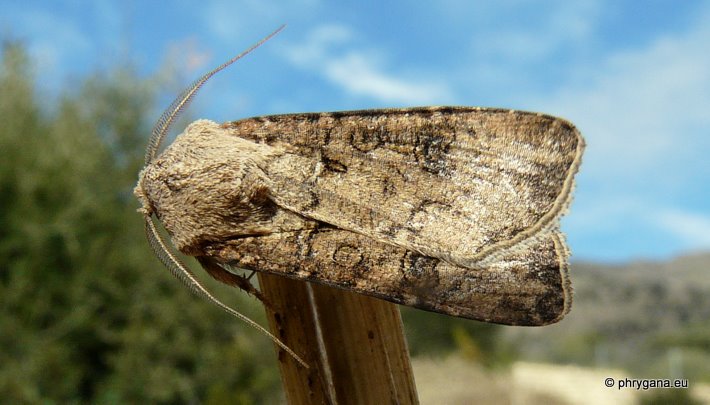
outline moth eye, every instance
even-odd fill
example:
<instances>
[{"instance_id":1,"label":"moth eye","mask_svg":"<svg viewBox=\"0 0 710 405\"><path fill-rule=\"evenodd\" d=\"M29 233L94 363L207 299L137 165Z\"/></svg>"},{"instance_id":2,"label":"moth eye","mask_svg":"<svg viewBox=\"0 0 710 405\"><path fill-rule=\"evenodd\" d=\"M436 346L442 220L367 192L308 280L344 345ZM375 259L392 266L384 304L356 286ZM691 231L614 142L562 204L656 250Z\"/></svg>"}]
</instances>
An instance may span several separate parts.
<instances>
[{"instance_id":1,"label":"moth eye","mask_svg":"<svg viewBox=\"0 0 710 405\"><path fill-rule=\"evenodd\" d=\"M165 178L164 183L167 188L172 192L176 192L180 190L182 188L181 185L181 181L177 179L178 178L171 176L169 176Z\"/></svg>"}]
</instances>

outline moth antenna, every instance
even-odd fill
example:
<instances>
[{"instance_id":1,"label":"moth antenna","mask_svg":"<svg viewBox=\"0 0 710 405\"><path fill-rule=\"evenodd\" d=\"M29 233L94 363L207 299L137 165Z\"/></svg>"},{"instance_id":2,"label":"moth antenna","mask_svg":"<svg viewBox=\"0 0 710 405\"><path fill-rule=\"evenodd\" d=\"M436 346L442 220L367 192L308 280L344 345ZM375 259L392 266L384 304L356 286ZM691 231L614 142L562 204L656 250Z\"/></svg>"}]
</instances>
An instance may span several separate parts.
<instances>
[{"instance_id":1,"label":"moth antenna","mask_svg":"<svg viewBox=\"0 0 710 405\"><path fill-rule=\"evenodd\" d=\"M145 165L149 164L155 157L159 147L171 126L180 114L190 103L192 99L200 88L213 76L220 71L226 68L264 43L284 29L286 25L282 25L270 34L246 50L214 69L205 74L182 92L170 105L163 113L158 120L152 130L145 157Z\"/></svg>"},{"instance_id":2,"label":"moth antenna","mask_svg":"<svg viewBox=\"0 0 710 405\"><path fill-rule=\"evenodd\" d=\"M152 249L161 262L170 270L171 274L181 281L192 292L196 295L216 305L231 315L236 317L245 322L267 336L305 368L309 368L306 362L276 337L263 327L242 314L234 310L220 301L209 292L200 282L195 276L193 272L176 256L171 252L166 243L158 231L153 221L151 216L145 216L145 227L147 238Z\"/></svg>"},{"instance_id":3,"label":"moth antenna","mask_svg":"<svg viewBox=\"0 0 710 405\"><path fill-rule=\"evenodd\" d=\"M245 322L267 336L275 343L284 350L303 366L308 369L307 363L276 337L260 325L224 304L211 294L199 281L188 267L176 256L170 250L155 226L151 215L146 215L145 220L145 230L150 245L155 254L174 276L187 286L189 290L198 296L216 305L231 315ZM179 115L189 104L199 89L213 76L252 51L267 41L285 28L284 24L270 34L243 52L202 76L180 94L161 115L152 130L145 156L145 164L149 165L155 157L159 147L171 126Z\"/></svg>"}]
</instances>

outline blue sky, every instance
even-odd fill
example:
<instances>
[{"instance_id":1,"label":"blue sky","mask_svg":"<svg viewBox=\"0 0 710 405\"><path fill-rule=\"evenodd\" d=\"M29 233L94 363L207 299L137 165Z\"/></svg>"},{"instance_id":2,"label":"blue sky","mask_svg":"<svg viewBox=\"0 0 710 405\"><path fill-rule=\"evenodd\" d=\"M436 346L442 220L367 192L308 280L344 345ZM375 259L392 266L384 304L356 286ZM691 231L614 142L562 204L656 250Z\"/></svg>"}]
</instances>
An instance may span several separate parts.
<instances>
[{"instance_id":1,"label":"blue sky","mask_svg":"<svg viewBox=\"0 0 710 405\"><path fill-rule=\"evenodd\" d=\"M223 121L264 114L425 105L463 105L503 107L544 112L568 118L580 128L588 143L571 212L562 222L576 260L622 261L640 258L661 259L710 247L710 1L528 1L328 2L321 0L297 0L286 3L269 0L179 2L117 1L1 1L0 35L24 40L37 64L35 71L44 92L50 95L84 75L130 61L146 76L169 64L187 84L203 71L231 57L285 22L289 25L281 34L211 82L198 97L189 115Z\"/></svg>"}]
</instances>

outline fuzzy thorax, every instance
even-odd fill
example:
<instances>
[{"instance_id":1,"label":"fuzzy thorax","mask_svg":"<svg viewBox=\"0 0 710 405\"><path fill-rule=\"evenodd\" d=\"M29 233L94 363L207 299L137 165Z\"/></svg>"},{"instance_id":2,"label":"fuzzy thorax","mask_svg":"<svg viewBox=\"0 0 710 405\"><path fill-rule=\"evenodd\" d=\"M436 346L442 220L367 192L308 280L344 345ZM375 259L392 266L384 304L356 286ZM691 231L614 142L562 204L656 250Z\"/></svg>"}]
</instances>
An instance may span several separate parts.
<instances>
[{"instance_id":1,"label":"fuzzy thorax","mask_svg":"<svg viewBox=\"0 0 710 405\"><path fill-rule=\"evenodd\" d=\"M205 254L205 247L212 243L250 235L261 235L305 228L304 220L293 213L283 210L271 201L268 177L264 172L274 159L284 153L280 148L249 141L231 134L216 123L206 120L198 120L189 125L160 156L144 168L134 192L141 203L139 211L145 215L156 214L170 234L174 245L183 253L196 255Z\"/></svg>"}]
</instances>

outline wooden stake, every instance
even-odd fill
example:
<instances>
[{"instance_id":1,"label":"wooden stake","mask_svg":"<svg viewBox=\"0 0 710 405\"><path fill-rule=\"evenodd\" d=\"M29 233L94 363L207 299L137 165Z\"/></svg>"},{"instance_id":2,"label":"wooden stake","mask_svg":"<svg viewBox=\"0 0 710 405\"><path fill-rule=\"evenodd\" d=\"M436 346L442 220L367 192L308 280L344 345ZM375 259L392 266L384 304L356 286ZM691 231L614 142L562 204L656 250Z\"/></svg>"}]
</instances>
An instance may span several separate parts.
<instances>
[{"instance_id":1,"label":"wooden stake","mask_svg":"<svg viewBox=\"0 0 710 405\"><path fill-rule=\"evenodd\" d=\"M396 305L385 301L318 284L313 284L278 276L258 273L261 289L276 310L267 312L271 331L306 361L311 368L305 369L278 347L279 364L287 400L291 405L332 404L419 404L399 311Z\"/></svg>"}]
</instances>

